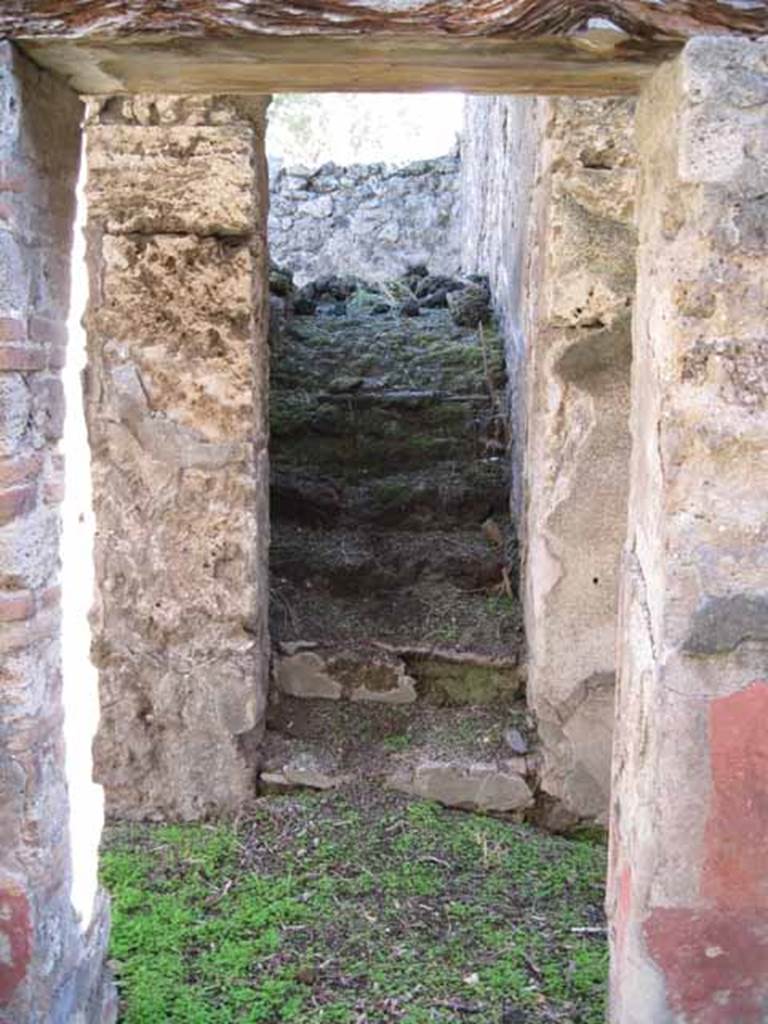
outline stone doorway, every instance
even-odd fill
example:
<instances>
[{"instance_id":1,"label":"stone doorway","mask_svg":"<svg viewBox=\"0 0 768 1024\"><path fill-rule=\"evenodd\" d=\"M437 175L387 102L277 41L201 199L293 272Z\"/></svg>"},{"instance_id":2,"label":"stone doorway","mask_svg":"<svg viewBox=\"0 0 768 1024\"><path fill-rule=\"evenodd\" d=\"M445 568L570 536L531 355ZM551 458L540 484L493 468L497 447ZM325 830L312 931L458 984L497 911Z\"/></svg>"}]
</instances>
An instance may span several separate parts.
<instances>
[{"instance_id":1,"label":"stone doorway","mask_svg":"<svg viewBox=\"0 0 768 1024\"><path fill-rule=\"evenodd\" d=\"M677 6L677 14L655 5L615 5L637 45L613 82L631 90L648 77L640 126L640 237L632 399L633 452L619 641L621 726L613 760L611 894L614 1020L631 1023L651 1011L656 1020L737 1014L757 1019L765 1000L760 889L761 781L761 742L752 728L765 701L761 522L753 490L764 435L760 340L764 263L758 224L766 187L761 169L764 60L764 41L737 37L765 29L764 12ZM3 645L13 654L3 680L13 708L6 727L14 756L5 777L9 825L2 836L4 928L13 956L2 972L0 993L11 1019L64 1019L75 1011L95 1020L102 1014L101 920L83 938L68 903L70 860L65 821L56 645L56 495L17 445L5 462ZM27 176L4 178L8 281L3 349L4 385L24 401L35 399L45 420L55 410L65 298L40 286L60 279L54 269L66 257L70 198L55 199L74 179L74 147L65 146L67 174L47 160L39 126L55 123L77 137L77 102L60 81L27 64L5 43L3 65L7 120L4 155ZM80 90L95 80L107 91L153 80L151 47L103 41L92 50L79 21L74 42L29 44L41 63L60 68ZM533 86L558 64L564 89L594 83L605 55L572 56L583 40L535 41L510 71ZM199 238L240 252L247 276L263 282L266 268L259 244L228 215L215 225L175 221L174 232L190 250ZM165 122L168 127L222 128L198 108ZM695 38L657 74L650 65L674 55L688 34L731 25L724 39ZM0 16L4 32L24 38L30 27L18 8ZM236 774L252 734L238 745L231 728L221 736ZM739 847L737 873L723 870L735 823L748 841ZM210 447L204 447L205 466L194 465L204 490L216 491ZM125 246L117 221L100 238L112 256ZM258 454L263 437L251 430L238 453L247 462ZM423 74L414 39L401 50L411 75ZM148 222L132 235L159 237L143 251L161 249L162 225ZM65 13L55 24L43 14L43 34L73 31ZM249 328L264 307L257 287L249 292ZM449 23L474 46L480 36L462 19ZM201 704L227 724L227 699ZM536 52L545 66L538 77L520 68ZM319 26L320 44L335 46L337 27ZM545 21L550 30L579 28L571 18ZM508 63L505 37L486 48ZM38 674L24 667L48 643ZM570 383L581 370L578 360L561 368ZM108 80L99 61L118 49ZM728 955L711 963L712 936ZM437 31L429 13L416 19L428 33ZM335 52L340 61L351 59L348 38ZM216 775L214 763L197 780L202 788ZM138 110L134 127L158 128ZM40 446L47 475L52 438ZM236 112L228 124L248 127L249 117ZM254 396L264 377L247 374ZM258 620L243 614L239 620L258 632ZM66 954L53 958L53 934ZM236 672L229 693L241 699ZM439 44L448 53L454 40L448 35ZM518 32L517 14L503 31ZM363 27L375 37L379 22ZM258 158L246 162L258 176Z\"/></svg>"},{"instance_id":2,"label":"stone doorway","mask_svg":"<svg viewBox=\"0 0 768 1024\"><path fill-rule=\"evenodd\" d=\"M288 700L302 688L358 703L409 702L418 693L437 705L512 703L525 696L520 596L528 589L529 697L543 741L540 754L521 706L492 735L493 758L452 759L422 743L427 762L464 778L481 765L480 781L500 770L526 807L535 791L555 828L607 818L619 553L628 475L627 414L629 313L634 277L632 107L631 101L478 100L458 185L462 242L456 256L476 273L453 278L414 264L395 281L368 282L335 276L296 287L277 267L272 274L274 400L272 404L274 678ZM253 154L264 133L264 104L223 98L139 97L95 103L88 122L91 267L89 412L95 465L100 592L95 653L101 670L103 719L95 751L111 809L119 815L200 817L240 806L255 791L258 772L280 775L285 752L262 749L271 650L266 631L266 361L251 351L252 332L267 323L261 274L268 249L254 198L266 179ZM520 312L528 304L526 359L519 348ZM137 568L149 557L156 563L149 588ZM166 177L148 205L145 191L159 174ZM406 765L403 785L417 788L415 766ZM210 689L207 663L227 679ZM502 216L494 204L506 188L511 199ZM205 168L209 188L187 188ZM527 538L522 573L516 545ZM587 559L581 540L594 524ZM542 248L542 233L559 241Z\"/></svg>"}]
</instances>

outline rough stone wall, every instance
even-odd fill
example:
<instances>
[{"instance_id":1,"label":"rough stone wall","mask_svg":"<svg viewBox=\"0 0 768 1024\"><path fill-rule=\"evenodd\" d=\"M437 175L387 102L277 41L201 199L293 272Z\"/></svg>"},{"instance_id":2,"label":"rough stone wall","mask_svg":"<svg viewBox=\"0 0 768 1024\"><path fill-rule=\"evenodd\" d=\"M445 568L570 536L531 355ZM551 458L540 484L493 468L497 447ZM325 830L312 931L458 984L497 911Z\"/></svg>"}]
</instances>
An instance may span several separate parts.
<instances>
[{"instance_id":1,"label":"rough stone wall","mask_svg":"<svg viewBox=\"0 0 768 1024\"><path fill-rule=\"evenodd\" d=\"M514 509L520 519L524 566L529 702L535 711L544 753L542 790L561 801L569 814L605 820L608 808L619 560L625 534L629 449L627 417L631 352L631 317L636 241L633 227L635 175L632 100L469 100L470 135L481 138L467 149L465 180L470 189L465 226L465 263L489 273L505 327L510 378ZM486 167L491 169L484 184L477 183Z\"/></svg>"},{"instance_id":2,"label":"rough stone wall","mask_svg":"<svg viewBox=\"0 0 768 1024\"><path fill-rule=\"evenodd\" d=\"M184 99L166 96L111 100L93 105L87 128L89 227L87 237L92 296L87 321L89 352L87 411L92 446L98 595L94 618L94 657L100 671L101 723L95 746L96 777L104 784L108 813L125 817L190 819L236 812L253 796L268 674L267 485L265 247L266 169L263 157L264 100L235 101L206 97Z\"/></svg>"},{"instance_id":3,"label":"rough stone wall","mask_svg":"<svg viewBox=\"0 0 768 1024\"><path fill-rule=\"evenodd\" d=\"M638 134L642 168L638 206L640 235L631 412L632 446L629 529L622 589L620 673L611 829L612 1021L623 1024L673 1020L688 1024L765 1021L768 1004L768 847L768 462L768 340L765 327L768 296L768 42L725 39L693 40L678 61L660 71L641 100Z\"/></svg>"},{"instance_id":4,"label":"rough stone wall","mask_svg":"<svg viewBox=\"0 0 768 1024\"><path fill-rule=\"evenodd\" d=\"M275 263L291 268L299 285L329 274L353 274L370 281L391 281L404 273L411 264L427 263L434 274L454 275L460 264L459 180L460 160L456 154L394 168L379 164L342 167L329 163L314 171L303 168L280 168L272 180L269 225L270 254Z\"/></svg>"},{"instance_id":5,"label":"rough stone wall","mask_svg":"<svg viewBox=\"0 0 768 1024\"><path fill-rule=\"evenodd\" d=\"M526 431L525 398L526 344L524 330L524 304L530 209L533 196L536 153L544 104L531 97L498 97L468 98L465 105L465 122L462 146L461 200L461 261L464 272L487 274L504 336L508 379L508 409L510 426L511 501L514 518L520 530L523 517L523 467Z\"/></svg>"},{"instance_id":6,"label":"rough stone wall","mask_svg":"<svg viewBox=\"0 0 768 1024\"><path fill-rule=\"evenodd\" d=\"M64 466L57 448L63 425L63 396L60 374L64 358L69 290L69 261L79 155L81 104L61 82L31 65L7 43L0 43L0 1019L11 1024L101 1024L114 1018L113 991L102 968L107 926L107 905L100 899L91 923L77 921L71 900L72 872L62 721L58 542Z\"/></svg>"}]
</instances>

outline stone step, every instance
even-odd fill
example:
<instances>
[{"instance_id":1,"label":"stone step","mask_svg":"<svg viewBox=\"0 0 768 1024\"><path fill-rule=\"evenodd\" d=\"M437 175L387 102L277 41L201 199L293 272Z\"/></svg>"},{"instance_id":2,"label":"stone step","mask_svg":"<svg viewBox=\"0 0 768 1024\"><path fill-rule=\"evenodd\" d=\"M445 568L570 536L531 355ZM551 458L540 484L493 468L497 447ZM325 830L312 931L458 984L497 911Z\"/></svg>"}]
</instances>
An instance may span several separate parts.
<instances>
[{"instance_id":1,"label":"stone step","mask_svg":"<svg viewBox=\"0 0 768 1024\"><path fill-rule=\"evenodd\" d=\"M527 761L518 759L495 762L452 761L429 761L417 762L399 770L386 780L388 786L406 794L438 802L449 807L490 812L512 812L529 810L534 804L533 792L527 780Z\"/></svg>"},{"instance_id":2,"label":"stone step","mask_svg":"<svg viewBox=\"0 0 768 1024\"><path fill-rule=\"evenodd\" d=\"M481 524L471 530L431 530L413 531L308 527L297 523L273 522L271 549L271 632L278 641L313 640L332 645L364 644L374 641L389 641L412 646L449 646L488 655L515 656L523 647L522 612L516 595L517 559L509 555L502 530L489 539Z\"/></svg>"},{"instance_id":3,"label":"stone step","mask_svg":"<svg viewBox=\"0 0 768 1024\"><path fill-rule=\"evenodd\" d=\"M387 472L382 475L369 474L363 479L350 481L331 473L321 473L285 467L277 460L273 468L270 493L272 518L277 522L295 522L306 526L350 528L354 526L415 531L469 527L477 531L490 514L501 524L508 522L508 490L506 467L500 456L495 455L466 464L452 459L408 472Z\"/></svg>"},{"instance_id":4,"label":"stone step","mask_svg":"<svg viewBox=\"0 0 768 1024\"><path fill-rule=\"evenodd\" d=\"M281 466L329 475L347 481L363 482L368 475L379 476L405 469L422 469L438 462L452 459L470 463L484 456L490 439L499 432L497 415L488 402L440 401L396 406L379 402L363 409L345 396L336 401L321 401L317 394L275 391L271 395L271 431L276 455Z\"/></svg>"},{"instance_id":5,"label":"stone step","mask_svg":"<svg viewBox=\"0 0 768 1024\"><path fill-rule=\"evenodd\" d=\"M523 672L514 655L486 655L445 648L394 645L383 642L363 645L337 646L299 641L279 644L274 656L273 674L277 692L292 698L338 700L396 705L413 704L420 700L436 706L474 706L507 705L520 697L524 689Z\"/></svg>"},{"instance_id":6,"label":"stone step","mask_svg":"<svg viewBox=\"0 0 768 1024\"><path fill-rule=\"evenodd\" d=\"M271 564L273 575L301 581L315 577L330 593L341 596L355 592L401 589L425 580L448 580L469 593L499 582L506 554L503 547L486 539L481 524L462 530L423 530L419 532L354 528L316 529L277 522L273 526L271 542Z\"/></svg>"},{"instance_id":7,"label":"stone step","mask_svg":"<svg viewBox=\"0 0 768 1024\"><path fill-rule=\"evenodd\" d=\"M482 343L477 330L457 327L446 310L432 310L415 321L399 318L382 320L372 315L350 315L337 317L295 318L285 328L272 347L272 378L275 390L287 392L298 389L308 393L338 393L355 389L425 392L448 394L486 395L489 372L495 387L503 390L504 376L503 344L497 331L491 326L484 329Z\"/></svg>"},{"instance_id":8,"label":"stone step","mask_svg":"<svg viewBox=\"0 0 768 1024\"><path fill-rule=\"evenodd\" d=\"M414 409L421 410L440 403L463 404L469 403L480 408L488 404L488 396L487 392L458 394L431 389L420 389L404 387L389 387L366 383L364 378L336 378L334 390L316 393L315 397L321 403L340 404L351 410L376 406L391 409Z\"/></svg>"},{"instance_id":9,"label":"stone step","mask_svg":"<svg viewBox=\"0 0 768 1024\"><path fill-rule=\"evenodd\" d=\"M363 783L388 787L421 799L431 799L453 808L519 815L533 808L538 772L536 741L524 706L520 702L508 708L442 708L396 705L363 705L281 696L272 701L260 789L264 794L302 788L322 790Z\"/></svg>"}]
</instances>

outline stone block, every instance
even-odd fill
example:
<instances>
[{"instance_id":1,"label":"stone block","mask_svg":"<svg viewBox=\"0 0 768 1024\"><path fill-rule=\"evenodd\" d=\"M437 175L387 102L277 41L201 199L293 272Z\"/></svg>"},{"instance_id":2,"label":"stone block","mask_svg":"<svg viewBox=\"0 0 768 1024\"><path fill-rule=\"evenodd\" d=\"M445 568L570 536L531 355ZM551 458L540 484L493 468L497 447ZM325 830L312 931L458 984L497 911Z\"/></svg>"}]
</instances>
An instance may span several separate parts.
<instances>
[{"instance_id":1,"label":"stone block","mask_svg":"<svg viewBox=\"0 0 768 1024\"><path fill-rule=\"evenodd\" d=\"M46 346L65 346L68 338L67 323L45 317L32 315L27 322L27 331L29 339L35 343Z\"/></svg>"},{"instance_id":2,"label":"stone block","mask_svg":"<svg viewBox=\"0 0 768 1024\"><path fill-rule=\"evenodd\" d=\"M13 458L0 458L0 487L12 487L38 478L43 468L44 456L39 452L28 452L24 451Z\"/></svg>"},{"instance_id":3,"label":"stone block","mask_svg":"<svg viewBox=\"0 0 768 1024\"><path fill-rule=\"evenodd\" d=\"M24 252L17 239L11 232L0 230L0 311L6 317L25 310L29 299L29 281L27 266L30 256Z\"/></svg>"},{"instance_id":4,"label":"stone block","mask_svg":"<svg viewBox=\"0 0 768 1024\"><path fill-rule=\"evenodd\" d=\"M250 236L255 222L255 194L252 156L254 141L253 128L244 124L217 126L195 125L141 126L109 124L91 126L88 131L89 218L112 234L138 233L142 234L167 233L230 236Z\"/></svg>"},{"instance_id":5,"label":"stone block","mask_svg":"<svg viewBox=\"0 0 768 1024\"><path fill-rule=\"evenodd\" d=\"M3 726L0 730L7 736L17 722L25 719L32 720L37 716L44 717L46 709L46 701L51 700L60 672L60 660L55 642L51 640L42 640L3 654L3 688L0 699ZM32 607L34 612L34 597L30 594Z\"/></svg>"},{"instance_id":6,"label":"stone block","mask_svg":"<svg viewBox=\"0 0 768 1024\"><path fill-rule=\"evenodd\" d=\"M187 820L236 813L255 796L268 670L266 549L268 541L266 438L265 250L260 220L264 212L263 99L255 101L252 122L237 101L208 97L134 97L92 105L88 129L90 222L88 256L94 281L87 321L90 362L87 413L92 443L97 576L101 592L94 621L94 658L99 668L102 715L94 750L97 776L104 784L108 812L131 818L178 817Z\"/></svg>"},{"instance_id":7,"label":"stone block","mask_svg":"<svg viewBox=\"0 0 768 1024\"><path fill-rule=\"evenodd\" d=\"M2 373L0 377L0 456L14 455L20 448L28 428L32 402L29 386L20 373Z\"/></svg>"},{"instance_id":8,"label":"stone block","mask_svg":"<svg viewBox=\"0 0 768 1024\"><path fill-rule=\"evenodd\" d=\"M60 524L56 514L43 508L35 508L30 514L14 519L0 527L0 589L17 590L40 587L47 583L56 568Z\"/></svg>"},{"instance_id":9,"label":"stone block","mask_svg":"<svg viewBox=\"0 0 768 1024\"><path fill-rule=\"evenodd\" d=\"M306 747L302 749L288 749L284 757L278 760L281 762L260 775L260 791L270 793L284 792L302 788L321 790L335 789L349 781L350 776L340 770L338 759L327 751Z\"/></svg>"},{"instance_id":10,"label":"stone block","mask_svg":"<svg viewBox=\"0 0 768 1024\"><path fill-rule=\"evenodd\" d=\"M538 719L543 749L542 790L565 803L568 813L605 822L609 804L611 743L620 557L626 530L630 448L628 415L631 355L631 307L635 284L636 235L634 213L637 156L633 139L635 108L633 100L557 100L541 100L541 135L528 246L531 255L524 299L528 344L525 406L527 445L524 485L527 498L525 531L526 633L529 650L528 697Z\"/></svg>"},{"instance_id":11,"label":"stone block","mask_svg":"<svg viewBox=\"0 0 768 1024\"><path fill-rule=\"evenodd\" d=\"M0 371L32 371L45 369L48 364L48 355L45 350L40 347L36 347L16 345L5 345L0 348Z\"/></svg>"},{"instance_id":12,"label":"stone block","mask_svg":"<svg viewBox=\"0 0 768 1024\"><path fill-rule=\"evenodd\" d=\"M350 700L398 705L414 703L417 697L416 682L407 672L405 664L399 659L389 656L364 655L353 656L342 654L331 660L331 672L342 684Z\"/></svg>"},{"instance_id":13,"label":"stone block","mask_svg":"<svg viewBox=\"0 0 768 1024\"><path fill-rule=\"evenodd\" d=\"M34 418L39 437L43 441L59 441L63 435L65 411L64 389L61 379L57 376L47 376L39 375L30 380L30 390Z\"/></svg>"},{"instance_id":14,"label":"stone block","mask_svg":"<svg viewBox=\"0 0 768 1024\"><path fill-rule=\"evenodd\" d=\"M5 344L13 342L25 342L27 335L26 326L23 318L6 317L0 317L0 344Z\"/></svg>"},{"instance_id":15,"label":"stone block","mask_svg":"<svg viewBox=\"0 0 768 1024\"><path fill-rule=\"evenodd\" d=\"M529 746L527 739L523 735L520 730L514 727L508 727L504 733L504 742L515 755L524 755L528 752Z\"/></svg>"},{"instance_id":16,"label":"stone block","mask_svg":"<svg viewBox=\"0 0 768 1024\"><path fill-rule=\"evenodd\" d=\"M164 420L184 430L192 441L231 443L251 440L263 424L265 381L257 377L251 341L258 313L255 303L256 258L248 241L234 243L212 238L166 235L149 238L105 236L99 257L103 262L101 294L89 315L90 330L102 339L99 363L113 378L107 383L118 419L130 421L137 415L135 405L143 406L160 431ZM169 439L162 435L160 444L167 447Z\"/></svg>"},{"instance_id":17,"label":"stone block","mask_svg":"<svg viewBox=\"0 0 768 1024\"><path fill-rule=\"evenodd\" d=\"M71 267L68 259L63 259L55 246L47 244L30 249L28 261L29 265L29 308L35 315L51 321L62 315L66 315L70 301Z\"/></svg>"},{"instance_id":18,"label":"stone block","mask_svg":"<svg viewBox=\"0 0 768 1024\"><path fill-rule=\"evenodd\" d=\"M492 764L473 763L468 765L438 762L426 762L415 767L410 777L403 778L396 776L388 780L391 787L427 800L433 800L448 806L462 809L495 812L510 812L521 811L533 805L533 795L523 776Z\"/></svg>"},{"instance_id":19,"label":"stone block","mask_svg":"<svg viewBox=\"0 0 768 1024\"><path fill-rule=\"evenodd\" d=\"M192 649L180 643L168 656L169 665L157 667L139 652L116 649L114 653L100 655L100 681L103 710L94 747L94 777L104 785L106 806L117 816L132 820L161 820L169 818L188 821L234 815L256 795L255 755L261 739L265 695L260 685L263 670L257 650L205 647ZM148 638L138 637L146 650ZM120 700L120 705L107 704L110 699Z\"/></svg>"},{"instance_id":20,"label":"stone block","mask_svg":"<svg viewBox=\"0 0 768 1024\"><path fill-rule=\"evenodd\" d=\"M523 547L529 702L536 715L543 744L543 791L567 803L571 815L605 819L609 805L611 730L620 553L625 539L630 443L628 416L631 351L631 318L637 242L634 221L637 162L633 99L535 99L498 97L469 99L462 171L464 262L467 269L488 274L505 335L512 418L512 499Z\"/></svg>"},{"instance_id":21,"label":"stone block","mask_svg":"<svg viewBox=\"0 0 768 1024\"><path fill-rule=\"evenodd\" d=\"M27 514L33 510L37 503L37 487L31 483L6 490L0 491L0 525L3 525L13 519Z\"/></svg>"},{"instance_id":22,"label":"stone block","mask_svg":"<svg viewBox=\"0 0 768 1024\"><path fill-rule=\"evenodd\" d=\"M288 696L337 700L341 698L343 690L342 685L328 673L326 660L315 652L308 651L297 653L291 656L277 658L275 679L278 690Z\"/></svg>"},{"instance_id":23,"label":"stone block","mask_svg":"<svg viewBox=\"0 0 768 1024\"><path fill-rule=\"evenodd\" d=\"M417 698L416 681L407 673L404 661L390 655L372 651L354 651L342 649L295 650L303 644L283 644L285 653L276 659L275 677L277 688L288 696L308 698L323 698L337 700L343 697L354 702L370 702L396 705L413 703Z\"/></svg>"},{"instance_id":24,"label":"stone block","mask_svg":"<svg viewBox=\"0 0 768 1024\"><path fill-rule=\"evenodd\" d=\"M20 591L0 591L0 623L18 621L30 618L34 614L36 605L33 591L24 590Z\"/></svg>"},{"instance_id":25,"label":"stone block","mask_svg":"<svg viewBox=\"0 0 768 1024\"><path fill-rule=\"evenodd\" d=\"M725 37L713 49L706 38L691 41L688 51L690 59L682 71L685 88L692 101L681 113L681 144L679 156L679 171L682 182L735 186L740 191L746 187L751 193L764 192L768 185L768 145L763 120L768 94L765 72L765 40L760 40L750 53L745 53L742 39ZM753 135L748 150L743 145L745 131Z\"/></svg>"},{"instance_id":26,"label":"stone block","mask_svg":"<svg viewBox=\"0 0 768 1024\"><path fill-rule=\"evenodd\" d=\"M403 672L394 675L391 686L385 686L380 689L372 688L367 682L351 691L350 696L351 701L364 701L397 705L415 703L417 696L415 680Z\"/></svg>"},{"instance_id":27,"label":"stone block","mask_svg":"<svg viewBox=\"0 0 768 1024\"><path fill-rule=\"evenodd\" d=\"M622 582L618 732L614 742L610 873L607 902L612 949L611 1020L617 1024L646 1020L701 1021L761 1020L768 1004L768 946L766 939L765 836L768 832L765 717L768 712L765 581L768 570L768 469L765 457L768 417L758 378L765 375L764 340L768 267L764 237L766 125L768 121L768 41L713 37L691 40L678 59L657 72L640 102L638 133L642 164L638 202L640 240L633 338L632 450L628 532Z\"/></svg>"}]
</instances>

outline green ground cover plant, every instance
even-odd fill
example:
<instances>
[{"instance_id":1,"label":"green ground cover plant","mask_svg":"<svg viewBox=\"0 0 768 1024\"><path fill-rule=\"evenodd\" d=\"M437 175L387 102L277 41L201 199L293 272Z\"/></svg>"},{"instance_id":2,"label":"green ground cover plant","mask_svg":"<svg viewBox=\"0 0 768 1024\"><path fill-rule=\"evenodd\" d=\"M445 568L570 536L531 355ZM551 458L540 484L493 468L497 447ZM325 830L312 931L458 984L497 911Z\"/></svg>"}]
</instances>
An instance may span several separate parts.
<instances>
[{"instance_id":1,"label":"green ground cover plant","mask_svg":"<svg viewBox=\"0 0 768 1024\"><path fill-rule=\"evenodd\" d=\"M276 1022L307 1024L446 1024L465 1020L482 1024L531 1024L551 1021L596 1024L604 1019L607 955L601 908L606 849L592 837L566 841L522 825L450 811L428 803L409 803L394 794L364 791L284 797L259 801L251 817L235 825L112 825L107 831L102 857L102 878L114 901L111 957L120 988L122 1024L256 1024Z\"/></svg>"}]
</instances>

